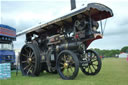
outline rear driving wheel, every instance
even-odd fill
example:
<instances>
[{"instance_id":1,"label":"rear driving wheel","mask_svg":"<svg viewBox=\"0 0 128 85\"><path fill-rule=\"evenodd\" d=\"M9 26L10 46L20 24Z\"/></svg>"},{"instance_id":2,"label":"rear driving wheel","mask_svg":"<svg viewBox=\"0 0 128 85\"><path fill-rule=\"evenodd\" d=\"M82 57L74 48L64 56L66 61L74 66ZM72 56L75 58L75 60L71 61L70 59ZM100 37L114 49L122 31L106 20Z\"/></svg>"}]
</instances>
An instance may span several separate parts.
<instances>
[{"instance_id":1,"label":"rear driving wheel","mask_svg":"<svg viewBox=\"0 0 128 85\"><path fill-rule=\"evenodd\" d=\"M92 50L88 50L87 49L86 54L84 54L83 60L86 60L88 62L86 66L81 66L81 69L84 74L89 75L95 75L100 72L102 63L101 64L101 59L100 58L96 52Z\"/></svg>"},{"instance_id":2,"label":"rear driving wheel","mask_svg":"<svg viewBox=\"0 0 128 85\"><path fill-rule=\"evenodd\" d=\"M20 65L22 74L28 76L38 76L40 73L40 56L39 49L38 49L36 44L28 44L24 45L24 46L21 51L20 56Z\"/></svg>"},{"instance_id":3,"label":"rear driving wheel","mask_svg":"<svg viewBox=\"0 0 128 85\"><path fill-rule=\"evenodd\" d=\"M62 51L58 56L57 63L57 70L59 74L62 79L69 80L73 79L77 76L79 69L79 62L77 57L76 54L71 51L67 50Z\"/></svg>"}]
</instances>

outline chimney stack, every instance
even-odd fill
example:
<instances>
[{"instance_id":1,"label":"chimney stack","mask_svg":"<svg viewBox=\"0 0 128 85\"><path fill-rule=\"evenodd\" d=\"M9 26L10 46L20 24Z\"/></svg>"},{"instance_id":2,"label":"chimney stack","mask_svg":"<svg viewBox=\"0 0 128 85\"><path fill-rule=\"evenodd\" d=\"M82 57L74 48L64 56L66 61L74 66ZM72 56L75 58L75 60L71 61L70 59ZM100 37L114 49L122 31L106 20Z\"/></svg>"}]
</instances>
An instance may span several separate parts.
<instances>
[{"instance_id":1,"label":"chimney stack","mask_svg":"<svg viewBox=\"0 0 128 85\"><path fill-rule=\"evenodd\" d=\"M71 6L71 10L75 9L76 7L76 1L74 0L70 0Z\"/></svg>"}]
</instances>

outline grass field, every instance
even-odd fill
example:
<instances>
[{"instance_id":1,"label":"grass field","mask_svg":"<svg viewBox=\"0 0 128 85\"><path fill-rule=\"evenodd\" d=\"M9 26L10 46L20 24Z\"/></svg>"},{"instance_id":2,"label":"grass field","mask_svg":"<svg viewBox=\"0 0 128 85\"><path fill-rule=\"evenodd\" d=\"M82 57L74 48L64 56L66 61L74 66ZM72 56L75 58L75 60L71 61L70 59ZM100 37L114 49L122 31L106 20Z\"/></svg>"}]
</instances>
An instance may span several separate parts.
<instances>
[{"instance_id":1,"label":"grass field","mask_svg":"<svg viewBox=\"0 0 128 85\"><path fill-rule=\"evenodd\" d=\"M41 74L39 77L29 77L21 76L20 72L17 77L15 74L15 72L12 72L12 77L10 79L4 80L0 80L0 85L128 85L128 61L127 63L126 59L113 58L107 58L102 60L102 68L99 74L98 74L94 76L90 76L84 75L80 70L79 73L75 80L62 80L59 76L58 74L54 74L46 73Z\"/></svg>"}]
</instances>

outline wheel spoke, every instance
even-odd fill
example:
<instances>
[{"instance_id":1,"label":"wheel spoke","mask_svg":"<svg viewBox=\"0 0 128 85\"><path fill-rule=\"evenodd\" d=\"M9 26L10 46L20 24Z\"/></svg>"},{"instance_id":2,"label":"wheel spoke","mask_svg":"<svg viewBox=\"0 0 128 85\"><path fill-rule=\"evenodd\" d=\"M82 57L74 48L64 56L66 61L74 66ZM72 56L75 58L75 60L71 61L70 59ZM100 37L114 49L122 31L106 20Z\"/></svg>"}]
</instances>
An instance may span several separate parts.
<instances>
[{"instance_id":1,"label":"wheel spoke","mask_svg":"<svg viewBox=\"0 0 128 85\"><path fill-rule=\"evenodd\" d=\"M64 55L60 60L61 61L66 61L64 59Z\"/></svg>"},{"instance_id":2,"label":"wheel spoke","mask_svg":"<svg viewBox=\"0 0 128 85\"><path fill-rule=\"evenodd\" d=\"M91 60L96 59L98 58L95 56L94 57L93 56Z\"/></svg>"},{"instance_id":3,"label":"wheel spoke","mask_svg":"<svg viewBox=\"0 0 128 85\"><path fill-rule=\"evenodd\" d=\"M22 56L27 57L27 55L26 54L22 54Z\"/></svg>"},{"instance_id":4,"label":"wheel spoke","mask_svg":"<svg viewBox=\"0 0 128 85\"><path fill-rule=\"evenodd\" d=\"M60 65L64 65L64 63L60 62Z\"/></svg>"},{"instance_id":5,"label":"wheel spoke","mask_svg":"<svg viewBox=\"0 0 128 85\"><path fill-rule=\"evenodd\" d=\"M65 55L64 54L64 63L67 59Z\"/></svg>"},{"instance_id":6,"label":"wheel spoke","mask_svg":"<svg viewBox=\"0 0 128 85\"><path fill-rule=\"evenodd\" d=\"M69 62L72 62L73 61L72 56L69 56L68 59Z\"/></svg>"},{"instance_id":7,"label":"wheel spoke","mask_svg":"<svg viewBox=\"0 0 128 85\"><path fill-rule=\"evenodd\" d=\"M91 53L91 59L90 57L91 60L96 59L96 57L94 53Z\"/></svg>"},{"instance_id":8,"label":"wheel spoke","mask_svg":"<svg viewBox=\"0 0 128 85\"><path fill-rule=\"evenodd\" d=\"M90 52L90 60L92 57L93 53Z\"/></svg>"},{"instance_id":9,"label":"wheel spoke","mask_svg":"<svg viewBox=\"0 0 128 85\"><path fill-rule=\"evenodd\" d=\"M27 76L30 71L32 67L31 65L27 72Z\"/></svg>"},{"instance_id":10,"label":"wheel spoke","mask_svg":"<svg viewBox=\"0 0 128 85\"><path fill-rule=\"evenodd\" d=\"M74 68L75 64L76 63L71 63L71 67L72 65Z\"/></svg>"},{"instance_id":11,"label":"wheel spoke","mask_svg":"<svg viewBox=\"0 0 128 85\"><path fill-rule=\"evenodd\" d=\"M30 65L28 65L24 68L22 69L26 70L28 68L29 68Z\"/></svg>"},{"instance_id":12,"label":"wheel spoke","mask_svg":"<svg viewBox=\"0 0 128 85\"><path fill-rule=\"evenodd\" d=\"M25 48L25 50L28 54L29 53L28 49Z\"/></svg>"},{"instance_id":13,"label":"wheel spoke","mask_svg":"<svg viewBox=\"0 0 128 85\"><path fill-rule=\"evenodd\" d=\"M31 55L31 49L28 54L29 58Z\"/></svg>"},{"instance_id":14,"label":"wheel spoke","mask_svg":"<svg viewBox=\"0 0 128 85\"><path fill-rule=\"evenodd\" d=\"M88 74L89 72L89 66L88 68Z\"/></svg>"},{"instance_id":15,"label":"wheel spoke","mask_svg":"<svg viewBox=\"0 0 128 85\"><path fill-rule=\"evenodd\" d=\"M89 58L89 53L85 53L87 54L87 58Z\"/></svg>"},{"instance_id":16,"label":"wheel spoke","mask_svg":"<svg viewBox=\"0 0 128 85\"><path fill-rule=\"evenodd\" d=\"M30 59L34 60L36 58L34 56Z\"/></svg>"},{"instance_id":17,"label":"wheel spoke","mask_svg":"<svg viewBox=\"0 0 128 85\"><path fill-rule=\"evenodd\" d=\"M71 61L70 64L70 66L75 66L75 62L73 61Z\"/></svg>"},{"instance_id":18,"label":"wheel spoke","mask_svg":"<svg viewBox=\"0 0 128 85\"><path fill-rule=\"evenodd\" d=\"M32 65L31 63L32 68L31 69L31 73L33 71L34 67L33 63Z\"/></svg>"},{"instance_id":19,"label":"wheel spoke","mask_svg":"<svg viewBox=\"0 0 128 85\"><path fill-rule=\"evenodd\" d=\"M67 67L67 73L69 73L69 69Z\"/></svg>"},{"instance_id":20,"label":"wheel spoke","mask_svg":"<svg viewBox=\"0 0 128 85\"><path fill-rule=\"evenodd\" d=\"M27 63L27 61L23 61L20 63Z\"/></svg>"},{"instance_id":21,"label":"wheel spoke","mask_svg":"<svg viewBox=\"0 0 128 85\"><path fill-rule=\"evenodd\" d=\"M64 69L64 67L59 67L62 69Z\"/></svg>"},{"instance_id":22,"label":"wheel spoke","mask_svg":"<svg viewBox=\"0 0 128 85\"><path fill-rule=\"evenodd\" d=\"M93 62L98 61L96 60L92 60L94 61L90 61Z\"/></svg>"},{"instance_id":23,"label":"wheel spoke","mask_svg":"<svg viewBox=\"0 0 128 85\"><path fill-rule=\"evenodd\" d=\"M31 57L33 57L34 53L32 52L30 56Z\"/></svg>"},{"instance_id":24,"label":"wheel spoke","mask_svg":"<svg viewBox=\"0 0 128 85\"><path fill-rule=\"evenodd\" d=\"M89 64L89 68L92 74L92 70Z\"/></svg>"},{"instance_id":25,"label":"wheel spoke","mask_svg":"<svg viewBox=\"0 0 128 85\"><path fill-rule=\"evenodd\" d=\"M35 64L35 61L30 61L34 64Z\"/></svg>"},{"instance_id":26,"label":"wheel spoke","mask_svg":"<svg viewBox=\"0 0 128 85\"><path fill-rule=\"evenodd\" d=\"M99 65L93 64L91 65L96 66L97 66Z\"/></svg>"},{"instance_id":27,"label":"wheel spoke","mask_svg":"<svg viewBox=\"0 0 128 85\"><path fill-rule=\"evenodd\" d=\"M70 70L73 71L72 67L70 67Z\"/></svg>"},{"instance_id":28,"label":"wheel spoke","mask_svg":"<svg viewBox=\"0 0 128 85\"><path fill-rule=\"evenodd\" d=\"M92 64L93 69L96 70L96 69Z\"/></svg>"}]
</instances>

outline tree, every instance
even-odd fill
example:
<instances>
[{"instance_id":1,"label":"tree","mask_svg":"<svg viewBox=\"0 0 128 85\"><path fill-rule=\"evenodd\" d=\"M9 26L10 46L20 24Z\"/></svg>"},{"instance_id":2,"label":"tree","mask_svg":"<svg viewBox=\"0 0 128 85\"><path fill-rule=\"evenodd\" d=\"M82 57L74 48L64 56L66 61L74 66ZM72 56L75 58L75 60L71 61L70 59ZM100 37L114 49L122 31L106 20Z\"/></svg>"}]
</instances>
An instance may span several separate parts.
<instances>
[{"instance_id":1,"label":"tree","mask_svg":"<svg viewBox=\"0 0 128 85\"><path fill-rule=\"evenodd\" d=\"M115 57L116 54L120 54L120 50L116 49L112 50L101 50L97 48L91 50L95 50L99 55L99 56L110 57Z\"/></svg>"},{"instance_id":2,"label":"tree","mask_svg":"<svg viewBox=\"0 0 128 85\"><path fill-rule=\"evenodd\" d=\"M121 52L125 52L128 53L128 46L126 46L122 48L121 51Z\"/></svg>"}]
</instances>

